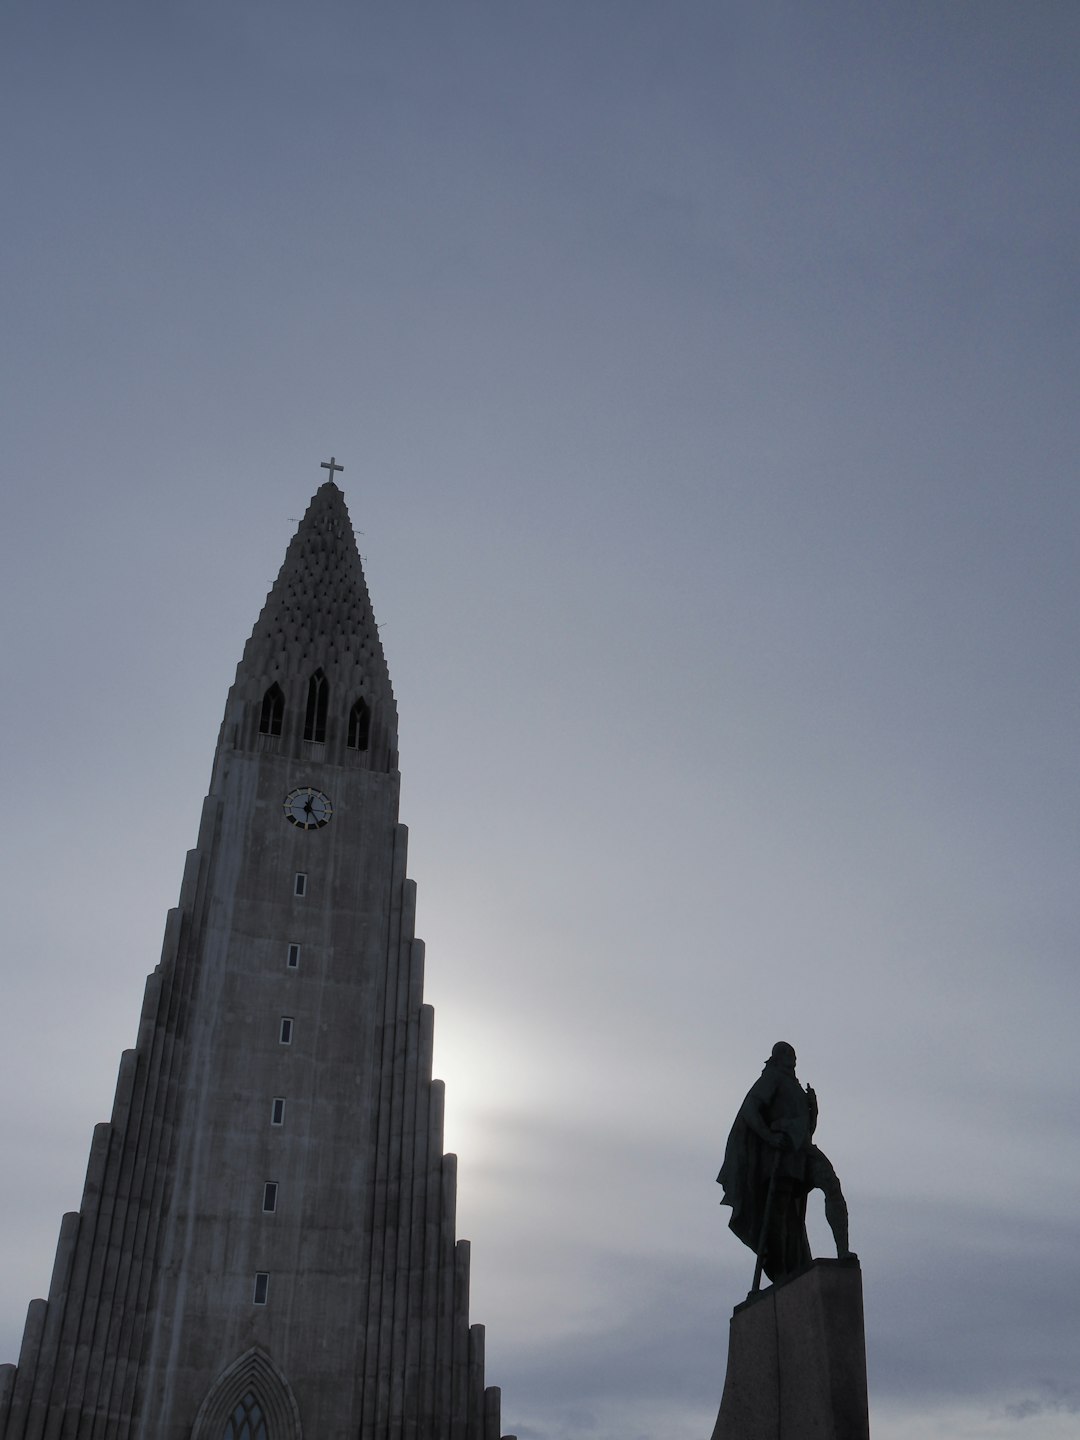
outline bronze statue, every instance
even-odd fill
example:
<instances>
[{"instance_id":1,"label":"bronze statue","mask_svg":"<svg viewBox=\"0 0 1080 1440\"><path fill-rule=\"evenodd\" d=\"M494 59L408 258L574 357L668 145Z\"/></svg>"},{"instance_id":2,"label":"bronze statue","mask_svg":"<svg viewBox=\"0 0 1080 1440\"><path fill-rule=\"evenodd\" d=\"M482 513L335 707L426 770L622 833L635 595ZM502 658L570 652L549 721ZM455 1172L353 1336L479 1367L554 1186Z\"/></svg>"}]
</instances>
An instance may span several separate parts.
<instances>
[{"instance_id":1,"label":"bronze statue","mask_svg":"<svg viewBox=\"0 0 1080 1440\"><path fill-rule=\"evenodd\" d=\"M757 1289L762 1269L772 1282L792 1273L812 1260L805 1225L806 1197L815 1188L824 1191L826 1215L840 1258L848 1257L848 1210L835 1170L826 1156L812 1142L818 1114L816 1094L808 1084L804 1090L795 1074L796 1054L790 1043L777 1042L760 1076L742 1103L727 1142L723 1165L717 1178L725 1191L721 1203L733 1207L728 1227L759 1256L753 1289Z\"/></svg>"}]
</instances>

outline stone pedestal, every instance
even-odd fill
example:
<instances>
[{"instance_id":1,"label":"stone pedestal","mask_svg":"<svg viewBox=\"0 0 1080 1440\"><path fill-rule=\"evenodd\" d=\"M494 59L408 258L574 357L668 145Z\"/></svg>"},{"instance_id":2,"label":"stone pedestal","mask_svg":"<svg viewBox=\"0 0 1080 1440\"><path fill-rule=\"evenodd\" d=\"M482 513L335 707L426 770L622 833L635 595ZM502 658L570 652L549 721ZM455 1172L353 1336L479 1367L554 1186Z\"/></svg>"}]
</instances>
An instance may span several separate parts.
<instances>
[{"instance_id":1,"label":"stone pedestal","mask_svg":"<svg viewBox=\"0 0 1080 1440\"><path fill-rule=\"evenodd\" d=\"M840 1260L821 1259L736 1308L731 1320L727 1374L713 1440L869 1440L869 1428L861 1276L857 1257Z\"/></svg>"}]
</instances>

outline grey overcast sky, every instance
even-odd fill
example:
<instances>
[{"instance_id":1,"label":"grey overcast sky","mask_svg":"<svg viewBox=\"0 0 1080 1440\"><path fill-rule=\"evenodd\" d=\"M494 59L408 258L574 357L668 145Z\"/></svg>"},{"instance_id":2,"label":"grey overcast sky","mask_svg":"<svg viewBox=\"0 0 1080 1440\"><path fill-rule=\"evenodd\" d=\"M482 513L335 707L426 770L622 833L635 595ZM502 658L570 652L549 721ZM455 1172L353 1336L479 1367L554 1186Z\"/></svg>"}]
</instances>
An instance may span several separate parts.
<instances>
[{"instance_id":1,"label":"grey overcast sky","mask_svg":"<svg viewBox=\"0 0 1080 1440\"><path fill-rule=\"evenodd\" d=\"M0 371L5 402L4 971L0 1039L0 1359L15 1359L27 1300L46 1291L62 1211L77 1208L92 1125L105 1117L196 825L228 684L297 518L337 455L399 701L404 798L452 1147L461 1153L459 1231L473 1241L473 1318L488 1324L488 1379L503 1386L504 1426L526 1440L698 1440L710 1432L723 1384L728 1316L749 1285L753 1257L727 1232L714 1178L732 1115L776 1038L791 1039L823 1105L820 1140L843 1178L863 1267L874 1440L1053 1440L1080 1435L1078 965L1077 93L1080 8L1073 0L663 0L310 0L8 1L0 15L3 247ZM811 1238L829 1253L819 1204Z\"/></svg>"}]
</instances>

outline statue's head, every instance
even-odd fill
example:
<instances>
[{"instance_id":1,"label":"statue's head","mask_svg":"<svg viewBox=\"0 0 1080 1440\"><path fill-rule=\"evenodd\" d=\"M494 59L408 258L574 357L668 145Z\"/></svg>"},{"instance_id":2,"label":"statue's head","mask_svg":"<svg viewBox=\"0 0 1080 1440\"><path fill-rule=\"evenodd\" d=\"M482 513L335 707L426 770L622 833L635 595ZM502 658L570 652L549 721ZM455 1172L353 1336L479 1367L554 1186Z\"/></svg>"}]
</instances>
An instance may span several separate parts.
<instances>
[{"instance_id":1,"label":"statue's head","mask_svg":"<svg viewBox=\"0 0 1080 1440\"><path fill-rule=\"evenodd\" d=\"M796 1053L793 1047L789 1043L781 1041L772 1046L771 1061L781 1068L794 1072L796 1063Z\"/></svg>"}]
</instances>

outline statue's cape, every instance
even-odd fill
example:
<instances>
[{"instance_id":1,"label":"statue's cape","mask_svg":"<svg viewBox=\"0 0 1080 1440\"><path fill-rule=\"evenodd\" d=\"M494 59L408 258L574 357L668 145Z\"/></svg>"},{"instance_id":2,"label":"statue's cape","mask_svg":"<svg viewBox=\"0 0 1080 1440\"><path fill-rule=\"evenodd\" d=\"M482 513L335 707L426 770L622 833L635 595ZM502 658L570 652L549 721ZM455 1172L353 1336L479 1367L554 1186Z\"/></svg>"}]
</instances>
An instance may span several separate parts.
<instances>
[{"instance_id":1,"label":"statue's cape","mask_svg":"<svg viewBox=\"0 0 1080 1440\"><path fill-rule=\"evenodd\" d=\"M756 1252L761 1235L765 1203L771 1171L772 1158L776 1153L765 1146L739 1113L731 1129L726 1145L723 1163L717 1178L724 1191L721 1203L732 1208L729 1227L738 1238Z\"/></svg>"},{"instance_id":2,"label":"statue's cape","mask_svg":"<svg viewBox=\"0 0 1080 1440\"><path fill-rule=\"evenodd\" d=\"M767 1065L762 1077L748 1093L731 1128L721 1169L716 1179L724 1191L721 1203L732 1207L729 1228L756 1253L760 1242L770 1180L776 1165L778 1179L786 1180L790 1205L793 1191L801 1220L805 1213L804 1179L809 1148L809 1114L803 1115L798 1105L795 1113L783 1113L785 1109L791 1110L789 1095L787 1105L780 1104L781 1117L773 1126L785 1129L793 1143L793 1148L779 1152L766 1145L744 1117L748 1106L773 1108L776 1101L778 1078ZM795 1094L802 1100L796 1084Z\"/></svg>"}]
</instances>

